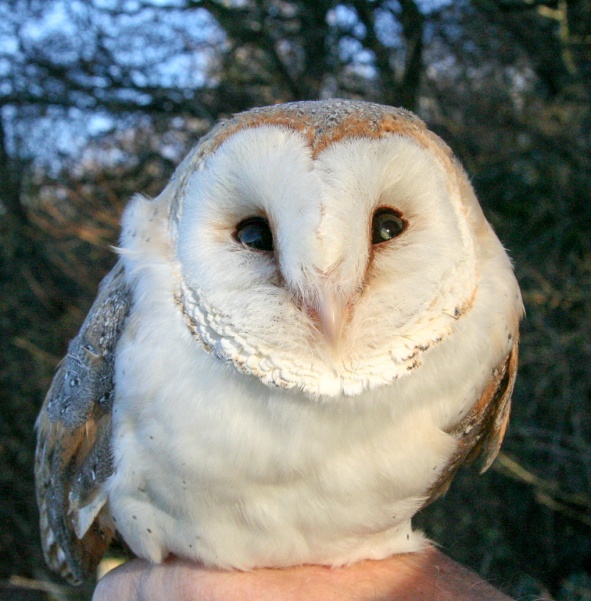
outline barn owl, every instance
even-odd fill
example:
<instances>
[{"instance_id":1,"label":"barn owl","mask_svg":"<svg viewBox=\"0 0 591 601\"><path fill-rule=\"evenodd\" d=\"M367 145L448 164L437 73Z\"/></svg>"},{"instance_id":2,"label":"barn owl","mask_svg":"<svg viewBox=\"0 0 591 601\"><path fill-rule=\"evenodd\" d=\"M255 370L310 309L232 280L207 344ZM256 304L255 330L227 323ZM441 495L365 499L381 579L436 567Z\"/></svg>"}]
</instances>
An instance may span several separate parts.
<instances>
[{"instance_id":1,"label":"barn owl","mask_svg":"<svg viewBox=\"0 0 591 601\"><path fill-rule=\"evenodd\" d=\"M484 217L467 177L449 148L415 116L405 110L356 101L334 100L286 104L251 110L219 123L186 158L158 198L135 197L124 212L118 262L102 283L97 298L54 378L37 422L36 479L44 553L50 566L75 583L91 574L116 531L137 556L159 563L171 554L211 566L242 570L310 563L337 566L422 549L426 538L411 527L411 516L445 491L459 464L483 451L485 469L495 458L506 429L516 369L521 298L508 256Z\"/></svg>"}]
</instances>

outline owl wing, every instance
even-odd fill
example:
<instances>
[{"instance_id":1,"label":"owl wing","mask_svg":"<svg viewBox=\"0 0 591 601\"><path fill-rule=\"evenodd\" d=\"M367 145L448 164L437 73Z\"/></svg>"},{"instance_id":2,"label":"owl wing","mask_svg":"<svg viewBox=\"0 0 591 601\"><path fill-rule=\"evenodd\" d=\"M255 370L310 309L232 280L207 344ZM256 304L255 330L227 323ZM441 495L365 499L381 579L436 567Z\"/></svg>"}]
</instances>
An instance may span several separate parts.
<instances>
[{"instance_id":1,"label":"owl wing","mask_svg":"<svg viewBox=\"0 0 591 601\"><path fill-rule=\"evenodd\" d=\"M131 303L131 295L125 280L122 262L120 260L101 283L98 295L76 337L70 342L67 354L60 364L46 397L36 424L37 442L35 473L43 550L48 566L76 585L93 573L113 535L113 528L102 520L106 494L104 485L113 470L110 446L115 348Z\"/></svg>"},{"instance_id":2,"label":"owl wing","mask_svg":"<svg viewBox=\"0 0 591 601\"><path fill-rule=\"evenodd\" d=\"M483 456L482 473L490 467L498 453L505 434L509 419L512 395L517 371L518 355L518 340L516 336L512 349L499 365L493 370L489 382L481 396L464 418L448 432L459 441L456 451L436 481L428 491L424 507L446 492L459 466L465 461L473 461L481 452Z\"/></svg>"}]
</instances>

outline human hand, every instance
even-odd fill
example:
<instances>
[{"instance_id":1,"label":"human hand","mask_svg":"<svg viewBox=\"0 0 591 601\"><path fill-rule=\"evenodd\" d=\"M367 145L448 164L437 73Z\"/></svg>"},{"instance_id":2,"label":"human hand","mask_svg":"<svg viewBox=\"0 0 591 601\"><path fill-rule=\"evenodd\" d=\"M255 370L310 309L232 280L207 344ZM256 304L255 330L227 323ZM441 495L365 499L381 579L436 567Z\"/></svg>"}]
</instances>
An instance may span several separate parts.
<instances>
[{"instance_id":1,"label":"human hand","mask_svg":"<svg viewBox=\"0 0 591 601\"><path fill-rule=\"evenodd\" d=\"M110 572L98 582L92 601L229 601L511 601L508 597L492 587L476 574L453 561L432 546L422 552L395 556L379 561L366 561L336 569L310 565L281 569L259 569L248 572L214 570L176 558L155 566L137 558Z\"/></svg>"}]
</instances>

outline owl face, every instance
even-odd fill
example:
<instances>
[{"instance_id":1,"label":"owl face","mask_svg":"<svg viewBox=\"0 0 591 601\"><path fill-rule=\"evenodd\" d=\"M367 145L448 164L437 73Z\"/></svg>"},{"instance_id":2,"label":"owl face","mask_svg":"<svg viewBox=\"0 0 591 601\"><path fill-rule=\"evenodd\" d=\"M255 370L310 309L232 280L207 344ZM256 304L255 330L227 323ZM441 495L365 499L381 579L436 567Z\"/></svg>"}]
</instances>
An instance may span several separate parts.
<instances>
[{"instance_id":1,"label":"owl face","mask_svg":"<svg viewBox=\"0 0 591 601\"><path fill-rule=\"evenodd\" d=\"M468 311L476 284L474 241L456 185L434 154L409 137L392 133L378 138L351 136L334 142L316 154L304 134L279 125L263 125L241 130L222 142L188 178L183 193L177 240L181 304L194 333L206 349L271 385L299 388L313 395L355 394L378 385L389 383L421 366L424 353L450 335L459 316Z\"/></svg>"}]
</instances>

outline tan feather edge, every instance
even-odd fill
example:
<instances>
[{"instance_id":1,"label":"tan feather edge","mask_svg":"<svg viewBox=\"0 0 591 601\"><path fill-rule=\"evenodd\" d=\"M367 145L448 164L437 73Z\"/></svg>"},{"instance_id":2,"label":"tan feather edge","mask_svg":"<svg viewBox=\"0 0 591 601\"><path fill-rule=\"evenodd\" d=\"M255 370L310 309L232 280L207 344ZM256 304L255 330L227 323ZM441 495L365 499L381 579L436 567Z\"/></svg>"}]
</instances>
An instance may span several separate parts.
<instances>
[{"instance_id":1,"label":"tan feather edge","mask_svg":"<svg viewBox=\"0 0 591 601\"><path fill-rule=\"evenodd\" d=\"M49 567L74 585L92 576L113 535L111 527L103 523L102 503L96 498L102 491L102 485L113 470L110 453L112 390L112 369L115 347L130 305L130 296L125 284L122 264L120 260L101 284L98 295L78 335L70 344L68 353L60 364L45 399L36 424L37 442L35 461L36 492L40 515L40 530L44 557ZM76 534L74 520L81 508L90 506L94 503L98 506L97 514L81 539Z\"/></svg>"},{"instance_id":2,"label":"tan feather edge","mask_svg":"<svg viewBox=\"0 0 591 601\"><path fill-rule=\"evenodd\" d=\"M473 461L482 451L483 463L480 474L488 469L498 454L506 431L510 415L511 399L517 371L518 357L518 340L516 336L512 349L499 365L493 371L489 382L481 396L464 418L448 432L458 440L457 449L435 483L431 487L427 493L427 499L423 507L429 504L446 492L460 465L466 461Z\"/></svg>"}]
</instances>

